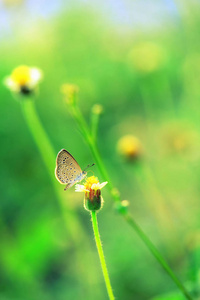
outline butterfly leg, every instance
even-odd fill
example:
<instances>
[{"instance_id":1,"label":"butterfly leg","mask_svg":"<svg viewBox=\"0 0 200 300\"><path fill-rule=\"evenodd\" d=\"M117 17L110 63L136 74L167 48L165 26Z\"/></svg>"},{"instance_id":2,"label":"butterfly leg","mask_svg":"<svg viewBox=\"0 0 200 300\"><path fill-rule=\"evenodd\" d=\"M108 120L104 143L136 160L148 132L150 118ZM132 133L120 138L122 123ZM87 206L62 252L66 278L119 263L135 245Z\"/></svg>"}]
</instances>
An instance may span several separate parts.
<instances>
[{"instance_id":1,"label":"butterfly leg","mask_svg":"<svg viewBox=\"0 0 200 300\"><path fill-rule=\"evenodd\" d=\"M69 189L70 187L74 185L75 181L71 181L73 182L68 183L64 189L65 191Z\"/></svg>"},{"instance_id":2,"label":"butterfly leg","mask_svg":"<svg viewBox=\"0 0 200 300\"><path fill-rule=\"evenodd\" d=\"M70 183L69 185L68 183L64 189L65 192L69 187Z\"/></svg>"}]
</instances>

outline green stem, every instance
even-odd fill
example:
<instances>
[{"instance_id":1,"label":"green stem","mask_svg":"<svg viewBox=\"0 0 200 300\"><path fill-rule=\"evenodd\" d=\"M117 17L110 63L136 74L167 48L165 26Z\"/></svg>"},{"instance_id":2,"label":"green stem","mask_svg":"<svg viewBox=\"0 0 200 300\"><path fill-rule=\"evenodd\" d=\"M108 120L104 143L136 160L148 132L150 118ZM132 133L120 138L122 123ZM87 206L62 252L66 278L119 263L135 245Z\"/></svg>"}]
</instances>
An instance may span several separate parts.
<instances>
[{"instance_id":1,"label":"green stem","mask_svg":"<svg viewBox=\"0 0 200 300\"><path fill-rule=\"evenodd\" d=\"M180 281L176 276L169 266L165 260L159 252L151 241L137 224L132 217L128 214L127 214L125 215L124 216L125 220L134 228L136 232L148 248L155 258L163 268L168 274L178 287L188 300L192 300L192 298L187 291Z\"/></svg>"},{"instance_id":2,"label":"green stem","mask_svg":"<svg viewBox=\"0 0 200 300\"><path fill-rule=\"evenodd\" d=\"M86 248L86 244L88 244L88 238L85 233L76 216L74 210L69 207L70 203L67 199L63 191L61 191L60 185L57 181L54 174L55 164L56 155L52 145L43 127L37 114L35 107L35 103L30 99L25 99L22 103L22 108L24 115L25 119L43 159L47 169L53 185L57 198L60 211L63 218L64 223L72 241L76 246L75 252L76 260L78 264L78 270L82 272L85 280L84 284L88 290L89 284L91 283L90 276L94 275L91 274L91 270L87 271L84 267L83 261L88 259L88 254ZM80 255L79 248L81 244L82 249L84 254Z\"/></svg>"},{"instance_id":3,"label":"green stem","mask_svg":"<svg viewBox=\"0 0 200 300\"><path fill-rule=\"evenodd\" d=\"M82 133L83 136L87 142L92 153L95 159L95 161L101 173L104 180L108 181L108 186L115 201L120 201L119 195L114 191L116 190L113 185L110 179L106 169L103 163L97 147L92 137L92 135L87 124L84 119L77 105L73 106L71 111L72 115L76 121L79 127L79 129Z\"/></svg>"},{"instance_id":4,"label":"green stem","mask_svg":"<svg viewBox=\"0 0 200 300\"><path fill-rule=\"evenodd\" d=\"M88 144L98 166L104 180L108 181L108 186L115 201L117 202L121 202L121 198L119 194L115 192L115 189L109 178L106 168L105 168L97 147L95 142L93 140L88 126L79 109L77 105L74 105L71 111L72 115L76 121L82 133L84 138ZM180 290L188 300L193 300L189 294L182 284L168 265L167 263L153 244L150 240L140 228L129 214L125 214L121 213L121 214L128 223L138 234L141 239L145 244L149 250L174 282Z\"/></svg>"},{"instance_id":5,"label":"green stem","mask_svg":"<svg viewBox=\"0 0 200 300\"><path fill-rule=\"evenodd\" d=\"M33 100L26 99L21 101L23 113L28 126L39 150L46 166L48 170L50 176L53 182L55 181L54 175L53 171L55 167L55 160L56 154L53 148L43 127L38 117L37 113L35 109L35 104Z\"/></svg>"},{"instance_id":6,"label":"green stem","mask_svg":"<svg viewBox=\"0 0 200 300\"><path fill-rule=\"evenodd\" d=\"M58 182L57 182L54 174L56 154L46 133L38 117L37 113L35 109L34 101L30 99L26 99L23 101L21 101L22 105L23 114L29 128L30 132L31 132L45 164L52 182L55 192L57 196L58 202L66 227L70 233L71 236L74 241L79 242L79 235L81 231L82 233L81 227L78 222L73 213L72 209L70 209L69 204L64 197L61 192Z\"/></svg>"},{"instance_id":7,"label":"green stem","mask_svg":"<svg viewBox=\"0 0 200 300\"><path fill-rule=\"evenodd\" d=\"M108 271L107 269L105 260L102 246L101 242L100 237L98 226L96 211L91 211L92 222L95 239L98 252L101 265L105 282L107 290L109 297L110 300L114 300L115 299L114 296L112 289L111 284L109 277Z\"/></svg>"},{"instance_id":8,"label":"green stem","mask_svg":"<svg viewBox=\"0 0 200 300\"><path fill-rule=\"evenodd\" d=\"M99 121L99 114L92 111L91 116L91 135L94 142L96 142L97 138L98 125Z\"/></svg>"}]
</instances>

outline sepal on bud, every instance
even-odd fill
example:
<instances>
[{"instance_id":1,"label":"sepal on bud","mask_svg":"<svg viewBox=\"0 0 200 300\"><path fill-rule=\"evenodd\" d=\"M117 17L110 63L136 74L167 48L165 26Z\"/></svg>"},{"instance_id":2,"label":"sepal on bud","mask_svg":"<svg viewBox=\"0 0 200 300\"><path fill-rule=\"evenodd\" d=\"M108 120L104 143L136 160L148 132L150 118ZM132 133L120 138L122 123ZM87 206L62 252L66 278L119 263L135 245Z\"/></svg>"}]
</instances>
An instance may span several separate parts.
<instances>
[{"instance_id":1,"label":"sepal on bud","mask_svg":"<svg viewBox=\"0 0 200 300\"><path fill-rule=\"evenodd\" d=\"M86 210L91 211L97 211L101 209L103 203L103 199L101 195L101 191L99 190L91 190L90 192L86 192L84 200L84 206Z\"/></svg>"}]
</instances>

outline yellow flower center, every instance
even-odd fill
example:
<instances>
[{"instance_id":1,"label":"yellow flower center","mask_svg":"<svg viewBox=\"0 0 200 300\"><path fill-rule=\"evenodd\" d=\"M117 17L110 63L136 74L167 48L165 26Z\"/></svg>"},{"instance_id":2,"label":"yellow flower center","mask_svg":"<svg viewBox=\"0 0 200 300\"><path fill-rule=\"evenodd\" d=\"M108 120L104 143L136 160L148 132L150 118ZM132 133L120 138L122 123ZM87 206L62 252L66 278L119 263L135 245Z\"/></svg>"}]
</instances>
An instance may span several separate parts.
<instances>
[{"instance_id":1,"label":"yellow flower center","mask_svg":"<svg viewBox=\"0 0 200 300\"><path fill-rule=\"evenodd\" d=\"M87 177L85 184L84 185L87 190L90 190L92 185L95 184L99 183L99 180L96 178L98 177L92 176L88 178Z\"/></svg>"},{"instance_id":2,"label":"yellow flower center","mask_svg":"<svg viewBox=\"0 0 200 300\"><path fill-rule=\"evenodd\" d=\"M30 68L26 66L20 66L15 69L14 70L11 75L12 80L21 86L26 85L31 79L31 75Z\"/></svg>"}]
</instances>

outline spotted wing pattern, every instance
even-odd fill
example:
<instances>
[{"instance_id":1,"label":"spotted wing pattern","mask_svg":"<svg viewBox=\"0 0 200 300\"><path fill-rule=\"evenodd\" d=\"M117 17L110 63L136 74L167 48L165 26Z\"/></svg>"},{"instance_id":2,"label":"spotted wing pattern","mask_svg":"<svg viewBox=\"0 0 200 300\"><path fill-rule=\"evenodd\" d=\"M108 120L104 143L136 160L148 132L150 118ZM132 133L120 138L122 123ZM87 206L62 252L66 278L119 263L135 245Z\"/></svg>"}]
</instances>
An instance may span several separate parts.
<instances>
[{"instance_id":1,"label":"spotted wing pattern","mask_svg":"<svg viewBox=\"0 0 200 300\"><path fill-rule=\"evenodd\" d=\"M82 173L82 171L79 165L72 155L67 151L64 149L63 149L58 153L56 161L56 167L55 171L56 177L61 184L66 184L66 186L65 190L69 188L79 181L78 178Z\"/></svg>"}]
</instances>

